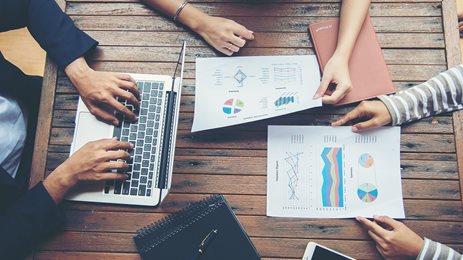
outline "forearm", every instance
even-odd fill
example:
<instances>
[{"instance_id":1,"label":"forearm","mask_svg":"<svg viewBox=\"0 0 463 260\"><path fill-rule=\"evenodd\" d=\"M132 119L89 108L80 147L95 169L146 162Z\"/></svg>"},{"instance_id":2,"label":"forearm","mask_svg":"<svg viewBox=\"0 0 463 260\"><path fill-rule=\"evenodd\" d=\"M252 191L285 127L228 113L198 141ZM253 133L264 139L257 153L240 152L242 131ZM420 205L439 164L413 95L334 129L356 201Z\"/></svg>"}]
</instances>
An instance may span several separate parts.
<instances>
[{"instance_id":1,"label":"forearm","mask_svg":"<svg viewBox=\"0 0 463 260\"><path fill-rule=\"evenodd\" d=\"M425 238L425 241L423 246L419 254L416 259L428 260L435 259L440 259L457 260L461 259L462 255L447 246L437 242L435 242L429 239ZM437 255L435 254L438 253Z\"/></svg>"},{"instance_id":2,"label":"forearm","mask_svg":"<svg viewBox=\"0 0 463 260\"><path fill-rule=\"evenodd\" d=\"M70 63L76 59L86 54L99 43L77 28L75 26L73 22L59 7L54 0L30 0L29 3L26 16L27 26L32 35L51 58L60 68L64 68Z\"/></svg>"},{"instance_id":3,"label":"forearm","mask_svg":"<svg viewBox=\"0 0 463 260\"><path fill-rule=\"evenodd\" d=\"M444 72L422 84L413 87L389 96L381 96L379 97L387 107L391 115L393 125L398 125L441 113L463 109L463 65L460 65Z\"/></svg>"},{"instance_id":4,"label":"forearm","mask_svg":"<svg viewBox=\"0 0 463 260\"><path fill-rule=\"evenodd\" d=\"M185 25L194 31L197 31L203 19L208 16L208 15L203 12L189 3L182 10L176 20ZM177 11L184 1L182 0L174 0L170 1L160 0L142 0L146 3L151 6L160 11L169 17L173 18Z\"/></svg>"},{"instance_id":5,"label":"forearm","mask_svg":"<svg viewBox=\"0 0 463 260\"><path fill-rule=\"evenodd\" d=\"M356 40L361 29L368 11L371 0L343 0L342 3L340 15L340 25L339 29L337 47L334 55L338 55L348 60L352 53Z\"/></svg>"}]
</instances>

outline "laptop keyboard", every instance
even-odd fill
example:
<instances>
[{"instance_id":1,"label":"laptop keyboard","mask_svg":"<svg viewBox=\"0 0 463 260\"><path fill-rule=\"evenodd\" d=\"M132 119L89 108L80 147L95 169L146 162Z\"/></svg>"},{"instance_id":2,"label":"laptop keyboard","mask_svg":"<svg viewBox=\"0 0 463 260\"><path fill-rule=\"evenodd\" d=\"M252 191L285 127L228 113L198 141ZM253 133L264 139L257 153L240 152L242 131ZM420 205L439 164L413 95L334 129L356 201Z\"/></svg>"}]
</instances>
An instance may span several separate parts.
<instances>
[{"instance_id":1,"label":"laptop keyboard","mask_svg":"<svg viewBox=\"0 0 463 260\"><path fill-rule=\"evenodd\" d=\"M163 94L164 82L137 81L137 85L141 93L140 109L138 114L139 120L133 123L123 120L119 137L121 141L130 142L134 144L134 148L130 151L131 159L128 163L129 167L126 173L130 176L124 181L108 181L105 186L104 193L109 194L149 197L151 196L151 192L156 183L153 183L155 174L157 168L155 164L157 157L157 149L160 145L159 134L161 130L160 121L160 117L163 101ZM124 100L120 102L133 111L134 107ZM112 191L111 187L115 188Z\"/></svg>"}]
</instances>

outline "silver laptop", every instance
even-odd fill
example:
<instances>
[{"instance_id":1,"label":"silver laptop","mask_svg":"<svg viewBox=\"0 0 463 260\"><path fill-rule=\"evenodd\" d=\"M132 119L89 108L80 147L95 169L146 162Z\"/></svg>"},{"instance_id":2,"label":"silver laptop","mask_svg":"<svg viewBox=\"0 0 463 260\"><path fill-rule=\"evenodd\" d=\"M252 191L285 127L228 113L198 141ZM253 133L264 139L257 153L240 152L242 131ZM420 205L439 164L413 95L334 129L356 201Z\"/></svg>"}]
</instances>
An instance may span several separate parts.
<instances>
[{"instance_id":1,"label":"silver laptop","mask_svg":"<svg viewBox=\"0 0 463 260\"><path fill-rule=\"evenodd\" d=\"M79 98L75 124L75 131L70 153L71 155L88 142L105 138L117 137L122 141L126 141L134 143L134 148L131 152L132 157L128 170L129 178L124 181L110 181L102 183L92 183L80 184L67 195L66 199L76 201L111 203L154 206L159 205L167 195L171 184L180 102L186 45L184 42L182 48L176 68L173 76L125 73L132 76L136 81L141 93L140 109L137 122L122 121L120 126L112 126L97 120L88 110L83 101ZM180 77L176 78L177 70L180 63ZM133 110L132 106L124 101L120 102Z\"/></svg>"}]
</instances>

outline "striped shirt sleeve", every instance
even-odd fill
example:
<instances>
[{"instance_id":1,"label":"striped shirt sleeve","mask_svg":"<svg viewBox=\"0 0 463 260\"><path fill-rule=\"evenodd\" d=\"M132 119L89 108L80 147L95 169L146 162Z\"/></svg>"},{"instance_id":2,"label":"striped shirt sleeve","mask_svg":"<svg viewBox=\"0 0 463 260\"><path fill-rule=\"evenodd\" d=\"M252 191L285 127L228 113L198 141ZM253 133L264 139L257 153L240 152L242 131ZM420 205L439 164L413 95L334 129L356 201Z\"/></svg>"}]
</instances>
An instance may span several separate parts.
<instances>
[{"instance_id":1,"label":"striped shirt sleeve","mask_svg":"<svg viewBox=\"0 0 463 260\"><path fill-rule=\"evenodd\" d=\"M463 260L463 256L459 254L459 253L447 246L437 242L431 240L425 237L423 246L417 258L415 259L420 260L442 260L440 259L447 260Z\"/></svg>"},{"instance_id":2,"label":"striped shirt sleeve","mask_svg":"<svg viewBox=\"0 0 463 260\"><path fill-rule=\"evenodd\" d=\"M398 125L441 113L463 109L463 64L459 65L442 73L426 82L395 94L387 96L380 96L379 99L385 104L391 115L392 119L392 125Z\"/></svg>"}]
</instances>

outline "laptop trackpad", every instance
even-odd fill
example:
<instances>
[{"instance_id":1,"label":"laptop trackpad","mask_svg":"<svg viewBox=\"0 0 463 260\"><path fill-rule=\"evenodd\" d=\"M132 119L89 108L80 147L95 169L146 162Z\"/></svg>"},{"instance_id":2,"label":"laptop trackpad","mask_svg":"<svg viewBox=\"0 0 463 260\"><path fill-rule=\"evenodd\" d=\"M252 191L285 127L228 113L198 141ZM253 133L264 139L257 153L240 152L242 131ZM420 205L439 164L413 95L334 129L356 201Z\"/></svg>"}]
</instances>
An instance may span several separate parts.
<instances>
[{"instance_id":1,"label":"laptop trackpad","mask_svg":"<svg viewBox=\"0 0 463 260\"><path fill-rule=\"evenodd\" d=\"M80 111L76 121L77 126L75 131L73 144L72 147L71 154L76 151L88 142L103 139L111 138L113 133L114 127L98 120L90 113L85 111Z\"/></svg>"},{"instance_id":2,"label":"laptop trackpad","mask_svg":"<svg viewBox=\"0 0 463 260\"><path fill-rule=\"evenodd\" d=\"M103 139L111 138L114 128L113 126L97 120L92 114L86 111L80 111L77 118L75 132L71 150L71 154L72 154L79 149L88 142ZM101 194L105 185L105 182L95 182L93 183L90 182L86 183L82 183L74 187L71 190L66 197L68 199L74 199L79 197L83 200L91 200L92 196Z\"/></svg>"}]
</instances>

